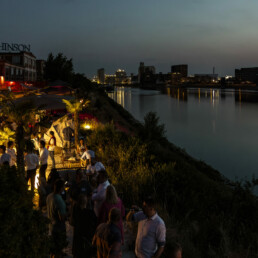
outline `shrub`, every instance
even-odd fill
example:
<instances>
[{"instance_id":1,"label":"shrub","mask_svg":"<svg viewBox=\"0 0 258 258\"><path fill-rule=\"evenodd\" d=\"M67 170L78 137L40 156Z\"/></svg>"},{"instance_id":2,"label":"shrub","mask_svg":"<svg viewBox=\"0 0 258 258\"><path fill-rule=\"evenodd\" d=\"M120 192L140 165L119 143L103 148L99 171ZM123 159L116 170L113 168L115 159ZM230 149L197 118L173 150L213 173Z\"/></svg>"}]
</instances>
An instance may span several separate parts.
<instances>
[{"instance_id":1,"label":"shrub","mask_svg":"<svg viewBox=\"0 0 258 258\"><path fill-rule=\"evenodd\" d=\"M135 204L141 205L143 197L150 194L154 196L160 205L158 211L165 220L169 232L174 232L174 237L168 239L167 249L164 256L169 258L169 247L172 240L180 241L183 247L184 257L198 258L203 257L234 257L232 254L254 257L258 252L258 220L258 206L257 197L251 193L252 184L230 183L222 177L219 173L203 163L193 159L186 154L177 149L170 149L171 145L166 145L166 139L161 146L160 141L147 137L144 142L139 136L131 136L116 131L113 125L109 124L98 128L91 133L88 142L96 152L98 159L103 162L111 179L124 203L128 206ZM163 158L158 157L157 149L163 150ZM168 158L165 160L166 153Z\"/></svg>"},{"instance_id":2,"label":"shrub","mask_svg":"<svg viewBox=\"0 0 258 258\"><path fill-rule=\"evenodd\" d=\"M49 252L49 245L47 221L43 216L40 211L38 211L33 208L32 197L31 193L27 189L27 185L23 175L16 170L16 168L2 167L0 169L1 178L0 176L0 222L1 220L0 229L0 257L47 257Z\"/></svg>"},{"instance_id":3,"label":"shrub","mask_svg":"<svg viewBox=\"0 0 258 258\"><path fill-rule=\"evenodd\" d=\"M112 182L116 186L118 191L123 197L125 204L138 203L151 184L152 176L152 170L147 160L147 150L146 145L140 143L139 139L127 135L121 132L117 132L112 124L100 127L93 131L87 142L95 151L97 156L104 164Z\"/></svg>"}]
</instances>

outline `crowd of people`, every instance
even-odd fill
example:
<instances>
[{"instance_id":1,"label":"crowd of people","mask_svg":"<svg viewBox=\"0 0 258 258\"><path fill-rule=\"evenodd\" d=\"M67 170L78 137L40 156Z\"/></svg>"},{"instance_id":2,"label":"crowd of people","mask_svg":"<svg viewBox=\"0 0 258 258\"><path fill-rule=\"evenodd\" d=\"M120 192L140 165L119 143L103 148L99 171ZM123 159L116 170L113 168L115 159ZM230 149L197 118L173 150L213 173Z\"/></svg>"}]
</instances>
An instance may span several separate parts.
<instances>
[{"instance_id":1,"label":"crowd of people","mask_svg":"<svg viewBox=\"0 0 258 258\"><path fill-rule=\"evenodd\" d=\"M125 208L122 201L118 196L115 187L109 181L107 172L104 168L97 172L97 186L94 190L94 184L87 178L86 173L83 169L77 169L75 181L70 186L65 194L65 186L63 180L57 179L54 184L53 192L48 195L46 203L48 216L51 222L50 227L51 234L53 238L54 248L52 251L53 257L61 257L62 250L65 246L66 224L67 219L73 227L74 232L73 237L73 245L72 252L74 257L88 257L109 258L122 257L122 246L124 243L124 238L123 219L126 215ZM160 257L164 250L166 239L166 229L164 221L158 215L155 207L155 203L152 197L148 197L143 201L142 210L136 206L128 212L126 217L128 222L133 223L138 223L138 231L135 243L135 253L136 257L143 258ZM170 257L181 258L181 247L177 245L174 252Z\"/></svg>"},{"instance_id":2,"label":"crowd of people","mask_svg":"<svg viewBox=\"0 0 258 258\"><path fill-rule=\"evenodd\" d=\"M51 234L55 237L56 248L53 252L60 255L65 244L65 223L67 220L72 225L74 231L72 252L74 257L89 257L108 258L123 257L122 250L125 241L124 232L124 218L129 223L138 223L138 231L135 243L135 253L136 257L141 258L161 257L166 243L166 227L164 222L157 212L155 203L152 197L145 198L141 208L135 206L126 213L124 205L115 188L111 183L107 173L103 164L96 161L94 152L85 146L78 149L81 153L83 159L87 165L83 168L77 170L74 182L67 187L65 192L65 186L63 181L59 179L54 183L54 194L47 196L47 204L48 216L51 221ZM170 252L169 257L174 258L182 258L182 249L180 245L175 243ZM64 245L60 247L60 242Z\"/></svg>"},{"instance_id":3,"label":"crowd of people","mask_svg":"<svg viewBox=\"0 0 258 258\"><path fill-rule=\"evenodd\" d=\"M35 181L36 171L39 167L39 172L40 176L38 177L46 179L46 172L48 164L48 156L50 156L52 160L52 168L56 167L55 166L54 151L56 143L55 142L55 137L53 132L50 132L51 136L46 149L46 144L45 140L41 136L41 134L34 138L34 135L32 135L31 140L27 140L25 143L24 164L25 162L26 173L25 177L28 182L30 179L31 189L34 193L35 185ZM8 141L7 146L7 150L5 145L0 145L0 155L1 153L0 161L0 165L4 165L15 166L17 158L15 147L13 141Z\"/></svg>"},{"instance_id":4,"label":"crowd of people","mask_svg":"<svg viewBox=\"0 0 258 258\"><path fill-rule=\"evenodd\" d=\"M64 255L63 250L67 244L66 233L66 222L73 226L73 242L72 253L75 258L84 257L113 258L118 257L122 257L122 247L125 241L123 223L124 219L130 223L138 223L138 230L135 242L135 255L139 258L149 258L153 257L158 258L163 253L166 241L166 227L164 222L157 212L154 200L152 197L145 198L141 208L135 206L126 213L124 205L115 188L111 183L107 173L103 164L95 159L95 152L86 147L82 139L77 147L77 152L81 159L82 167L76 170L75 175L75 179L71 182L64 182L55 167L55 158L54 153L56 144L56 140L53 132L49 132L51 136L46 148L46 142L40 136L31 138L25 149L26 180L31 182L31 190L34 192L36 170L39 168L40 183L39 190L40 195L45 197L43 201L42 197L40 206L46 206L47 210L47 215L50 221L49 226L49 232L51 236L51 257L61 257ZM4 145L0 145L0 164L13 166L16 162L16 155L14 147L14 142L9 141L6 149ZM179 244L175 244L171 251L169 257L174 258L178 258L182 257L182 249ZM52 168L50 174L46 178L46 171L48 164L48 155L52 161Z\"/></svg>"}]
</instances>

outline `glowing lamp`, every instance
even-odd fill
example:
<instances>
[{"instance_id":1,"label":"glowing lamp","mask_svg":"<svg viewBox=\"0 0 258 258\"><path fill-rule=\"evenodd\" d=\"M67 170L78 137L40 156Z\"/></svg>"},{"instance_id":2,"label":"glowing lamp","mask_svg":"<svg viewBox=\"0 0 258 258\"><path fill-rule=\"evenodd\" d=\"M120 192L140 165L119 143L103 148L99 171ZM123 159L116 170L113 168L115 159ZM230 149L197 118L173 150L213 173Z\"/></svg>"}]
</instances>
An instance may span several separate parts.
<instances>
[{"instance_id":1,"label":"glowing lamp","mask_svg":"<svg viewBox=\"0 0 258 258\"><path fill-rule=\"evenodd\" d=\"M84 128L88 130L92 128L91 127L89 124L85 124Z\"/></svg>"},{"instance_id":2,"label":"glowing lamp","mask_svg":"<svg viewBox=\"0 0 258 258\"><path fill-rule=\"evenodd\" d=\"M4 85L5 79L4 81L4 76L0 76L0 85Z\"/></svg>"}]
</instances>

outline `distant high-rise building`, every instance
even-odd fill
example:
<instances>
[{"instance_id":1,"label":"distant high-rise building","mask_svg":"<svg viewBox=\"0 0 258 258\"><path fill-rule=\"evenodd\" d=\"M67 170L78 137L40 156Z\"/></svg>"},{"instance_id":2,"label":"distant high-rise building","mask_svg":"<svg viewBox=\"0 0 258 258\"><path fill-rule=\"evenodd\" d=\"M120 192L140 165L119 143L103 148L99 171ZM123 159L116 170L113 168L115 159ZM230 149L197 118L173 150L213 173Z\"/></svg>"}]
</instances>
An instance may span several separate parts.
<instances>
[{"instance_id":1,"label":"distant high-rise building","mask_svg":"<svg viewBox=\"0 0 258 258\"><path fill-rule=\"evenodd\" d=\"M140 62L140 65L138 69L138 81L139 83L143 83L148 82L146 83L151 83L155 81L155 67L153 66L146 66L145 67L144 62Z\"/></svg>"},{"instance_id":2,"label":"distant high-rise building","mask_svg":"<svg viewBox=\"0 0 258 258\"><path fill-rule=\"evenodd\" d=\"M125 70L119 69L118 69L115 74L116 76L116 84L124 84L127 80L127 76Z\"/></svg>"},{"instance_id":3,"label":"distant high-rise building","mask_svg":"<svg viewBox=\"0 0 258 258\"><path fill-rule=\"evenodd\" d=\"M258 83L258 67L254 67L252 68L247 68L235 69L235 76L236 80L241 82L245 82L250 81L248 82Z\"/></svg>"},{"instance_id":4,"label":"distant high-rise building","mask_svg":"<svg viewBox=\"0 0 258 258\"><path fill-rule=\"evenodd\" d=\"M187 77L188 75L188 65L184 64L180 64L182 65L175 65L171 66L171 72L172 74L175 73L177 74L180 73L182 77Z\"/></svg>"},{"instance_id":5,"label":"distant high-rise building","mask_svg":"<svg viewBox=\"0 0 258 258\"><path fill-rule=\"evenodd\" d=\"M114 74L110 75L105 75L105 84L110 85L115 85L116 81L116 75L112 75Z\"/></svg>"},{"instance_id":6,"label":"distant high-rise building","mask_svg":"<svg viewBox=\"0 0 258 258\"><path fill-rule=\"evenodd\" d=\"M132 72L130 78L131 76L131 84L137 84L138 82L138 75L134 75Z\"/></svg>"},{"instance_id":7,"label":"distant high-rise building","mask_svg":"<svg viewBox=\"0 0 258 258\"><path fill-rule=\"evenodd\" d=\"M104 84L105 82L105 72L104 68L101 68L97 70L98 83L100 84Z\"/></svg>"}]
</instances>

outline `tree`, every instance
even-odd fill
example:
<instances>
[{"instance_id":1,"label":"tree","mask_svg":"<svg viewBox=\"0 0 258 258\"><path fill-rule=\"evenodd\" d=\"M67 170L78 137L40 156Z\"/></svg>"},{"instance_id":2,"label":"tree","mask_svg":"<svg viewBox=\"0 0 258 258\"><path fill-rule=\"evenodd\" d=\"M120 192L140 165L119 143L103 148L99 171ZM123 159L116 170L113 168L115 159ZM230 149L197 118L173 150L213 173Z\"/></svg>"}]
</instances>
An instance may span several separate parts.
<instances>
[{"instance_id":1,"label":"tree","mask_svg":"<svg viewBox=\"0 0 258 258\"><path fill-rule=\"evenodd\" d=\"M92 84L90 80L83 74L78 73L74 73L76 74L73 74L72 80L72 84L74 88L80 88L85 90L86 89L90 90L92 88Z\"/></svg>"},{"instance_id":2,"label":"tree","mask_svg":"<svg viewBox=\"0 0 258 258\"><path fill-rule=\"evenodd\" d=\"M70 82L72 81L73 73L73 66L72 59L69 59L61 53L58 53L54 58L54 54L50 53L46 62L45 67L45 75L46 79L51 81L58 80L62 80L66 82Z\"/></svg>"},{"instance_id":3,"label":"tree","mask_svg":"<svg viewBox=\"0 0 258 258\"><path fill-rule=\"evenodd\" d=\"M86 101L82 100L78 101L80 100L69 101L64 99L61 101L66 104L66 108L68 112L72 113L74 116L74 123L75 131L74 129L75 137L75 148L78 144L79 120L79 112L82 111L83 108L88 106L90 102L89 100Z\"/></svg>"},{"instance_id":4,"label":"tree","mask_svg":"<svg viewBox=\"0 0 258 258\"><path fill-rule=\"evenodd\" d=\"M0 143L3 144L7 145L8 141L14 141L14 138L15 132L13 132L10 128L6 127L4 127L4 129L0 131Z\"/></svg>"},{"instance_id":5,"label":"tree","mask_svg":"<svg viewBox=\"0 0 258 258\"><path fill-rule=\"evenodd\" d=\"M141 129L139 133L140 137L145 140L151 142L156 140L157 141L163 141L165 138L165 128L164 124L159 124L159 118L155 112L150 112L146 114L144 118L144 122Z\"/></svg>"},{"instance_id":6,"label":"tree","mask_svg":"<svg viewBox=\"0 0 258 258\"><path fill-rule=\"evenodd\" d=\"M24 156L25 138L24 140L25 134L25 127L29 122L33 120L34 116L35 113L37 109L32 101L19 102L15 101L14 97L10 94L9 93L5 95L3 93L1 97L2 97L1 106L2 106L1 113L6 116L6 119L12 122L15 122L17 125L15 132L15 140L17 152L17 164L18 168L24 170Z\"/></svg>"}]
</instances>

